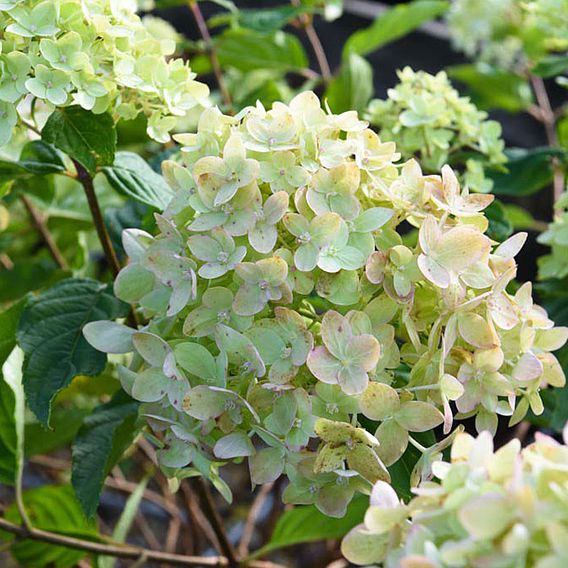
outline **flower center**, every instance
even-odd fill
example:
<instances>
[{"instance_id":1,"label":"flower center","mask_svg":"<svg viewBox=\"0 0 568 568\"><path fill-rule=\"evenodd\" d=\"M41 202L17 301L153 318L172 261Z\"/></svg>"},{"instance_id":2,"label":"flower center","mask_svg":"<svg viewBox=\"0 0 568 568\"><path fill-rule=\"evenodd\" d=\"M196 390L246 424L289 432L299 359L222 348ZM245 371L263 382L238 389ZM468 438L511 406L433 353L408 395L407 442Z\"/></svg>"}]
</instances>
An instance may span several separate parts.
<instances>
[{"instance_id":1,"label":"flower center","mask_svg":"<svg viewBox=\"0 0 568 568\"><path fill-rule=\"evenodd\" d=\"M259 283L259 287L261 290L265 290L269 287L269 283L265 280L261 280Z\"/></svg>"},{"instance_id":2,"label":"flower center","mask_svg":"<svg viewBox=\"0 0 568 568\"><path fill-rule=\"evenodd\" d=\"M217 315L217 321L222 323L224 322L228 322L230 318L230 315L228 310L222 310L224 311L220 311Z\"/></svg>"},{"instance_id":3,"label":"flower center","mask_svg":"<svg viewBox=\"0 0 568 568\"><path fill-rule=\"evenodd\" d=\"M224 404L224 408L227 412L236 408L236 405L234 401L230 399L228 400L226 400Z\"/></svg>"},{"instance_id":4,"label":"flower center","mask_svg":"<svg viewBox=\"0 0 568 568\"><path fill-rule=\"evenodd\" d=\"M296 240L299 244L306 244L310 242L311 240L311 235L309 232L305 232L298 236Z\"/></svg>"},{"instance_id":5,"label":"flower center","mask_svg":"<svg viewBox=\"0 0 568 568\"><path fill-rule=\"evenodd\" d=\"M223 264L227 263L227 260L228 262L230 254L225 251L221 251L217 256L218 263L219 262Z\"/></svg>"},{"instance_id":6,"label":"flower center","mask_svg":"<svg viewBox=\"0 0 568 568\"><path fill-rule=\"evenodd\" d=\"M292 349L289 347L284 347L281 352L280 356L282 359L286 359L291 355Z\"/></svg>"},{"instance_id":7,"label":"flower center","mask_svg":"<svg viewBox=\"0 0 568 568\"><path fill-rule=\"evenodd\" d=\"M327 403L326 406L326 411L330 414L336 414L339 412L339 408L337 404L338 403Z\"/></svg>"}]
</instances>

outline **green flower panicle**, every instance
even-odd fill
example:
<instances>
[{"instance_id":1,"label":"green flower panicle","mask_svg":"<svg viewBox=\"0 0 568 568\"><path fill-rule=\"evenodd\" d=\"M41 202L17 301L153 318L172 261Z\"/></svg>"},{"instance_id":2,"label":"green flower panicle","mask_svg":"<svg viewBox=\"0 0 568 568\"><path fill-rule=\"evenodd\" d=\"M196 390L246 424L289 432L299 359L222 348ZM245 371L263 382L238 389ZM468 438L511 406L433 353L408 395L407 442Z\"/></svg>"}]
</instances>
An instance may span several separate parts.
<instances>
[{"instance_id":1,"label":"green flower panicle","mask_svg":"<svg viewBox=\"0 0 568 568\"><path fill-rule=\"evenodd\" d=\"M172 59L176 46L177 34L170 25L155 18L141 20L136 13L136 2L111 0L72 0L50 1L23 0L4 4L1 11L0 104L17 105L27 97L33 97L49 108L76 105L96 113L110 111L114 118L130 120L141 114L147 116L149 137L163 143L170 140L170 132L192 107L208 105L209 90L206 85L197 81L189 66L180 59ZM17 122L14 113L0 112L0 146L7 143Z\"/></svg>"},{"instance_id":2,"label":"green flower panicle","mask_svg":"<svg viewBox=\"0 0 568 568\"><path fill-rule=\"evenodd\" d=\"M493 201L491 195L469 194L446 164L439 175L424 175L415 159L401 163L393 143L383 143L354 112L336 116L323 108L315 93L305 92L268 110L259 103L231 117L208 108L195 133L175 136L183 146L162 168L176 196L157 220L156 235L130 228L123 233L123 246L130 260L114 282L116 296L136 306L147 325L138 331L109 321L86 325L85 334L113 350L135 353L130 368L120 369L123 388L142 403L142 413L163 440L162 465L171 478L199 473L218 481L217 472L226 462L248 460L252 484L271 482L285 473L292 483L285 495L286 502L313 503L328 515L340 516L355 492L370 492L373 482L390 480L388 469L400 459L417 434L441 426L448 437L424 452L412 480L430 475L433 462L455 434L454 421L474 416L479 430L496 428L498 415L515 424L529 411L542 412L540 391L547 386L563 386L565 378L552 352L565 344L568 328L556 328L543 309L532 302L530 283L511 294L507 287L517 271L514 258L527 236L519 233L499 245L484 234L489 224L482 210ZM403 235L409 224L419 236L414 244Z\"/></svg>"}]
</instances>

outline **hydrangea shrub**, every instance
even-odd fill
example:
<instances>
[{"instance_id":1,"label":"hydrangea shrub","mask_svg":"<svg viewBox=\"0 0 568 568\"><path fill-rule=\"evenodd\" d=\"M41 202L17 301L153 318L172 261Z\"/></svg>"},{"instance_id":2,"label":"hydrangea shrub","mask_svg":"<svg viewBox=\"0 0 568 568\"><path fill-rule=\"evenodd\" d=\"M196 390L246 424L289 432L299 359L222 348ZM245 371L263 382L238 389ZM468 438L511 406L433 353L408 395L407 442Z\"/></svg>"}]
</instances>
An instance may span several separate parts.
<instances>
[{"instance_id":1,"label":"hydrangea shrub","mask_svg":"<svg viewBox=\"0 0 568 568\"><path fill-rule=\"evenodd\" d=\"M105 320L86 325L84 333L93 346L110 353L135 353L131 366L119 368L123 388L143 405L141 412L156 433L160 462L170 477L182 478L197 470L227 492L217 472L227 461L248 459L252 484L264 484L284 474L291 480L283 496L288 503L313 503L327 515L341 516L356 491L368 492L376 481L390 482L389 467L399 460L416 433L440 427L449 436L455 419L474 418L478 430L496 431L498 415L507 416L513 426L530 410L542 413L541 389L564 386L564 373L552 352L566 343L568 328L556 328L543 309L533 302L530 282L509 292L516 270L515 258L527 236L519 233L499 245L484 234L489 224L483 213L494 197L463 190L450 166L442 167L441 175L424 175L415 159L399 165L395 143L382 141L354 111L336 115L322 108L316 95L305 91L288 103L244 108L237 116L226 116L214 107L203 111L196 134L177 135L182 155L163 164L164 175L177 194L157 219L156 236L138 229L126 230L122 240L130 261L115 281L116 296L137 306L149 323L139 331ZM428 476L432 459L450 442L451 436L426 451L415 475Z\"/></svg>"},{"instance_id":2,"label":"hydrangea shrub","mask_svg":"<svg viewBox=\"0 0 568 568\"><path fill-rule=\"evenodd\" d=\"M170 138L169 133L191 108L208 103L209 88L195 79L195 75L182 59L171 58L176 48L176 32L168 25L151 17L146 25L136 13L137 3L133 0L66 0L58 1L12 0L1 3L0 26L3 31L0 60L0 146L10 142L14 128L20 123L18 104L26 102L44 103L49 111L56 107L77 105L96 114L111 111L115 119L131 120L142 113L148 118L147 131L150 137L160 142L167 142Z\"/></svg>"},{"instance_id":3,"label":"hydrangea shrub","mask_svg":"<svg viewBox=\"0 0 568 568\"><path fill-rule=\"evenodd\" d=\"M537 434L535 442L522 449L519 440L514 439L494 452L492 436L485 431L476 438L460 432L452 445L450 462L436 461L431 465L435 481L426 481L414 490L415 496L409 503L402 502L388 483L379 480L374 486L363 524L354 528L343 540L342 550L348 560L357 565L380 564L388 568L435 568L477 566L532 566L540 568L560 568L567 563L566 539L568 532L566 508L568 473L568 447L543 434Z\"/></svg>"}]
</instances>

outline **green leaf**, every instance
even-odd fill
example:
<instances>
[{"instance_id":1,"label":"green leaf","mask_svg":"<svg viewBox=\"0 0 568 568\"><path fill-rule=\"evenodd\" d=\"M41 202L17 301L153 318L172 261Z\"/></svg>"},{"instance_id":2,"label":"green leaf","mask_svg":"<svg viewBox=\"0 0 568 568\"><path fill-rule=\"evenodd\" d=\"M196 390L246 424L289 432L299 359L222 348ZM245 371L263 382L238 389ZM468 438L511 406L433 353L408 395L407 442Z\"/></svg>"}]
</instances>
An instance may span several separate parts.
<instances>
[{"instance_id":1,"label":"green leaf","mask_svg":"<svg viewBox=\"0 0 568 568\"><path fill-rule=\"evenodd\" d=\"M513 226L508 217L507 212L503 204L499 201L495 200L483 211L489 222L487 233L488 237L499 242L502 242L508 238L513 232Z\"/></svg>"},{"instance_id":2,"label":"green leaf","mask_svg":"<svg viewBox=\"0 0 568 568\"><path fill-rule=\"evenodd\" d=\"M446 1L430 0L419 0L405 4L401 4L389 9L377 17L371 26L365 29L357 31L350 36L345 44L343 51L344 55L354 53L365 55L377 49L410 33L424 23L444 13L450 4Z\"/></svg>"},{"instance_id":3,"label":"green leaf","mask_svg":"<svg viewBox=\"0 0 568 568\"><path fill-rule=\"evenodd\" d=\"M449 77L464 84L468 88L472 101L479 107L487 110L497 108L503 109L510 112L516 112L524 110L532 104L533 100L532 91L528 82L518 75L509 72L496 69L484 64L464 64L448 67L447 72Z\"/></svg>"},{"instance_id":4,"label":"green leaf","mask_svg":"<svg viewBox=\"0 0 568 568\"><path fill-rule=\"evenodd\" d=\"M23 353L16 346L3 364L0 379L0 482L13 486L22 473L23 465L24 423L25 417L25 404L22 383L22 373Z\"/></svg>"},{"instance_id":5,"label":"green leaf","mask_svg":"<svg viewBox=\"0 0 568 568\"><path fill-rule=\"evenodd\" d=\"M337 114L350 110L355 110L361 113L365 110L374 92L373 81L373 71L371 65L362 57L354 53L347 56L342 65L339 75L331 81L325 94L328 103L332 111Z\"/></svg>"},{"instance_id":6,"label":"green leaf","mask_svg":"<svg viewBox=\"0 0 568 568\"><path fill-rule=\"evenodd\" d=\"M154 171L143 158L131 152L117 152L113 166L105 166L102 170L111 186L118 192L145 204L163 210L167 206L174 194L173 191L162 176Z\"/></svg>"},{"instance_id":7,"label":"green leaf","mask_svg":"<svg viewBox=\"0 0 568 568\"><path fill-rule=\"evenodd\" d=\"M349 505L345 516L341 518L331 518L323 514L314 506L298 506L283 513L275 527L269 543L253 554L251 558L258 557L274 550L302 543L313 542L331 539L340 539L355 526L361 522L368 507L368 499L362 495L357 495Z\"/></svg>"},{"instance_id":8,"label":"green leaf","mask_svg":"<svg viewBox=\"0 0 568 568\"><path fill-rule=\"evenodd\" d=\"M42 131L42 140L52 144L78 162L94 177L98 167L113 165L116 145L116 132L112 117L107 113L97 115L78 106L71 106L55 110L48 119Z\"/></svg>"},{"instance_id":9,"label":"green leaf","mask_svg":"<svg viewBox=\"0 0 568 568\"><path fill-rule=\"evenodd\" d=\"M559 75L568 69L568 55L549 55L540 60L538 64L532 69L532 73L543 78L550 78Z\"/></svg>"},{"instance_id":10,"label":"green leaf","mask_svg":"<svg viewBox=\"0 0 568 568\"><path fill-rule=\"evenodd\" d=\"M23 382L27 400L30 408L44 425L48 426L52 399L61 390L68 386L73 378L78 375L94 376L102 372L106 363L106 355L92 348L82 335L82 328L87 322L126 316L128 309L127 305L114 297L109 287L91 279L68 279L57 284L50 289L30 299L22 314L18 327L17 336L18 343L25 352L24 375Z\"/></svg>"},{"instance_id":11,"label":"green leaf","mask_svg":"<svg viewBox=\"0 0 568 568\"><path fill-rule=\"evenodd\" d=\"M237 29L229 29L217 38L216 43L218 58L223 67L228 66L244 71L250 71L258 69L268 69L284 73L288 71L306 68L309 63L304 49L298 38L288 33L280 32L268 35L258 33L251 30Z\"/></svg>"},{"instance_id":12,"label":"green leaf","mask_svg":"<svg viewBox=\"0 0 568 568\"><path fill-rule=\"evenodd\" d=\"M25 431L25 452L26 457L43 454L48 454L69 444L75 437L84 420L85 416L89 413L87 409L66 406L64 407L55 407L52 412L51 421L51 430L47 430L38 422L34 422L26 424Z\"/></svg>"},{"instance_id":13,"label":"green leaf","mask_svg":"<svg viewBox=\"0 0 568 568\"><path fill-rule=\"evenodd\" d=\"M254 9L244 9L229 13L225 13L214 16L207 21L210 27L233 23L247 29L266 34L275 32L281 29L298 16L309 11L309 7L303 6L282 5L274 7Z\"/></svg>"},{"instance_id":14,"label":"green leaf","mask_svg":"<svg viewBox=\"0 0 568 568\"><path fill-rule=\"evenodd\" d=\"M0 365L3 364L16 345L16 332L19 319L26 302L22 299L6 310L0 313Z\"/></svg>"},{"instance_id":15,"label":"green leaf","mask_svg":"<svg viewBox=\"0 0 568 568\"><path fill-rule=\"evenodd\" d=\"M34 175L45 175L64 172L66 168L62 155L57 149L43 141L32 141L25 145L18 161L14 161L0 160L0 183L6 182L16 179L28 178Z\"/></svg>"},{"instance_id":16,"label":"green leaf","mask_svg":"<svg viewBox=\"0 0 568 568\"><path fill-rule=\"evenodd\" d=\"M506 166L508 173L488 171L487 176L492 179L494 183L492 193L499 195L522 196L530 195L537 192L551 183L553 176L551 158L556 157L566 159L568 154L563 150L546 147L541 147L528 150L519 148L509 149L506 152L508 159Z\"/></svg>"},{"instance_id":17,"label":"green leaf","mask_svg":"<svg viewBox=\"0 0 568 568\"><path fill-rule=\"evenodd\" d=\"M81 505L86 515L91 517L95 514L99 501L105 477L132 442L137 433L136 423L139 403L133 400L123 391L119 391L111 401L98 407L85 420L83 425L78 434L72 449L72 484Z\"/></svg>"},{"instance_id":18,"label":"green leaf","mask_svg":"<svg viewBox=\"0 0 568 568\"><path fill-rule=\"evenodd\" d=\"M70 487L66 486L46 486L24 492L24 500L26 509L35 528L75 537L94 541L99 540L95 522L88 521L83 515ZM47 566L58 568L70 568L75 565L85 556L86 552L49 544L39 541L23 539L15 541L11 548L12 553L21 566L28 568L43 568ZM14 523L20 524L21 520L15 505L11 505L5 515L6 519Z\"/></svg>"}]
</instances>

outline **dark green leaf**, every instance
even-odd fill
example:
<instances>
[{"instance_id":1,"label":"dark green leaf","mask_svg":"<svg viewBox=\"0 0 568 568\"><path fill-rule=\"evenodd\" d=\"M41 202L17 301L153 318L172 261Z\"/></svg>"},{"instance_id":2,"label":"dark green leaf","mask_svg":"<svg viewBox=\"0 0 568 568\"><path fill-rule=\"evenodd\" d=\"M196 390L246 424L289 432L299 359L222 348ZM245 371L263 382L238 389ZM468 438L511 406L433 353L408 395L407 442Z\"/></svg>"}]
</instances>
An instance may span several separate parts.
<instances>
[{"instance_id":1,"label":"dark green leaf","mask_svg":"<svg viewBox=\"0 0 568 568\"><path fill-rule=\"evenodd\" d=\"M113 244L115 250L121 259L126 256L123 248L122 239L122 233L124 229L131 228L142 228L146 225L150 231L155 222L154 218L150 213L154 210L141 203L129 199L123 206L116 208L107 208L104 212L104 220Z\"/></svg>"},{"instance_id":2,"label":"dark green leaf","mask_svg":"<svg viewBox=\"0 0 568 568\"><path fill-rule=\"evenodd\" d=\"M357 31L350 36L345 44L343 54L356 53L360 55L365 55L379 48L408 34L424 23L439 16L447 10L449 3L445 1L431 0L419 0L405 4L401 4L389 9L377 17L371 26L365 29Z\"/></svg>"},{"instance_id":3,"label":"dark green leaf","mask_svg":"<svg viewBox=\"0 0 568 568\"><path fill-rule=\"evenodd\" d=\"M16 345L16 333L19 319L25 304L25 300L20 300L8 309L0 313L0 365L2 365Z\"/></svg>"},{"instance_id":4,"label":"dark green leaf","mask_svg":"<svg viewBox=\"0 0 568 568\"><path fill-rule=\"evenodd\" d=\"M533 101L532 91L527 81L518 75L483 65L464 64L450 67L447 70L449 77L462 83L468 88L472 101L481 108L486 109L500 108L510 112L524 111Z\"/></svg>"},{"instance_id":5,"label":"dark green leaf","mask_svg":"<svg viewBox=\"0 0 568 568\"><path fill-rule=\"evenodd\" d=\"M86 418L73 445L72 458L72 485L86 515L90 517L96 512L104 480L110 470L118 461L123 453L129 446L137 433L135 425L138 414L138 403L130 398L123 391L119 391L111 401L95 409L91 415Z\"/></svg>"},{"instance_id":6,"label":"dark green leaf","mask_svg":"<svg viewBox=\"0 0 568 568\"><path fill-rule=\"evenodd\" d=\"M233 22L244 28L265 34L274 32L279 30L288 24L291 20L308 11L306 6L283 5L274 7L255 9L243 9L236 12L215 16L208 20L208 24L213 27L219 25Z\"/></svg>"},{"instance_id":7,"label":"dark green leaf","mask_svg":"<svg viewBox=\"0 0 568 568\"><path fill-rule=\"evenodd\" d=\"M69 273L59 269L55 263L50 259L37 259L28 257L19 259L11 270L0 270L0 303L8 302L16 300L28 292L37 290L43 287L51 286L69 275Z\"/></svg>"},{"instance_id":8,"label":"dark green leaf","mask_svg":"<svg viewBox=\"0 0 568 568\"><path fill-rule=\"evenodd\" d=\"M551 159L555 157L566 159L566 151L547 147L541 147L528 150L517 148L507 150L508 161L506 165L508 173L488 171L488 177L492 179L494 184L492 192L498 195L522 196L535 193L551 183L553 175Z\"/></svg>"},{"instance_id":9,"label":"dark green leaf","mask_svg":"<svg viewBox=\"0 0 568 568\"><path fill-rule=\"evenodd\" d=\"M54 110L48 119L42 131L42 137L44 141L52 144L78 162L94 177L98 167L113 165L116 145L116 132L112 118L108 113L99 114L97 115L78 106L72 106Z\"/></svg>"},{"instance_id":10,"label":"dark green leaf","mask_svg":"<svg viewBox=\"0 0 568 568\"><path fill-rule=\"evenodd\" d=\"M354 53L347 56L342 65L339 75L331 81L326 92L327 101L332 111L337 114L350 110L356 110L361 113L366 109L367 105L373 94L373 71L371 65L362 57Z\"/></svg>"},{"instance_id":11,"label":"dark green leaf","mask_svg":"<svg viewBox=\"0 0 568 568\"><path fill-rule=\"evenodd\" d=\"M69 444L74 438L82 424L85 417L89 412L85 409L70 407L57 407L53 409L51 419L51 430L45 429L41 424L37 422L26 424L25 431L24 452L27 457L42 454L46 454L63 447Z\"/></svg>"},{"instance_id":12,"label":"dark green leaf","mask_svg":"<svg viewBox=\"0 0 568 568\"><path fill-rule=\"evenodd\" d=\"M45 175L64 172L66 167L61 153L52 146L42 141L32 141L25 145L18 161L14 161L0 160L0 182L23 178L28 178L34 175Z\"/></svg>"},{"instance_id":13,"label":"dark green leaf","mask_svg":"<svg viewBox=\"0 0 568 568\"><path fill-rule=\"evenodd\" d=\"M102 170L111 186L120 193L147 205L163 210L167 206L174 194L173 191L161 175L153 171L146 161L138 155L131 152L117 152L113 166L105 166Z\"/></svg>"},{"instance_id":14,"label":"dark green leaf","mask_svg":"<svg viewBox=\"0 0 568 568\"><path fill-rule=\"evenodd\" d=\"M84 516L70 486L46 486L26 491L24 495L24 501L31 521L35 528L84 539L91 540L98 540L97 532L95 523L87 520ZM48 566L56 568L70 568L75 565L87 554L83 551L49 544L35 540L16 540L11 548L14 556L21 566L28 568L44 568ZM14 504L6 512L6 519L14 523L20 523L21 519Z\"/></svg>"},{"instance_id":15,"label":"dark green leaf","mask_svg":"<svg viewBox=\"0 0 568 568\"><path fill-rule=\"evenodd\" d=\"M559 75L568 69L568 55L550 55L540 60L539 62L532 70L533 74L546 78L553 77Z\"/></svg>"},{"instance_id":16,"label":"dark green leaf","mask_svg":"<svg viewBox=\"0 0 568 568\"><path fill-rule=\"evenodd\" d=\"M290 34L281 32L274 34L267 35L249 30L229 29L217 38L216 42L218 58L222 66L233 67L242 71L250 71L258 69L271 69L282 73L307 67L308 61L304 48L298 39Z\"/></svg>"},{"instance_id":17,"label":"dark green leaf","mask_svg":"<svg viewBox=\"0 0 568 568\"><path fill-rule=\"evenodd\" d=\"M483 211L489 222L487 233L487 236L495 241L502 242L512 235L513 229L512 224L508 218L507 213L502 203L496 200Z\"/></svg>"},{"instance_id":18,"label":"dark green leaf","mask_svg":"<svg viewBox=\"0 0 568 568\"><path fill-rule=\"evenodd\" d=\"M83 337L82 328L88 322L103 319L113 319L127 314L128 306L113 296L109 287L93 280L85 279L68 279L59 283L52 288L29 300L20 320L17 335L18 343L26 354L23 379L26 398L30 408L44 425L48 426L52 398L61 390L68 386L74 377L80 374L94 376L102 372L106 363L106 355L92 348Z\"/></svg>"},{"instance_id":19,"label":"dark green leaf","mask_svg":"<svg viewBox=\"0 0 568 568\"><path fill-rule=\"evenodd\" d=\"M302 543L333 539L340 539L356 525L362 522L365 513L368 507L368 498L362 495L357 495L348 507L345 516L341 518L330 518L322 513L314 506L298 506L283 513L275 527L269 543L253 555L255 556L263 555L273 550Z\"/></svg>"}]
</instances>

